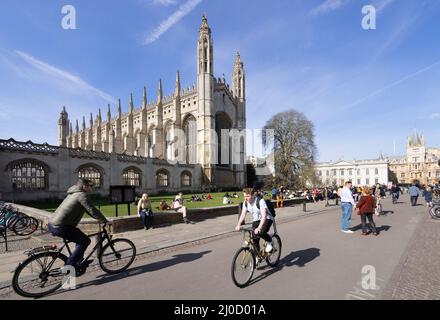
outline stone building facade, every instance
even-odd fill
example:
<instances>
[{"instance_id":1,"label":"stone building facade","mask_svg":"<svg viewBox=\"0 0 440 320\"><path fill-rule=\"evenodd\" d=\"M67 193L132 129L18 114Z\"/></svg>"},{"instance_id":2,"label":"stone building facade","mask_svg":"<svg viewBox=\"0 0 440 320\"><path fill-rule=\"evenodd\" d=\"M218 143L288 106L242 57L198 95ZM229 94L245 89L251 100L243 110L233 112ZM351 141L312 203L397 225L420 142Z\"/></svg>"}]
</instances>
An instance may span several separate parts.
<instances>
[{"instance_id":1,"label":"stone building facade","mask_svg":"<svg viewBox=\"0 0 440 320\"><path fill-rule=\"evenodd\" d=\"M390 170L393 174L393 179L400 184L411 184L414 180L418 180L420 183L425 185L434 184L440 180L440 167L439 163L440 159L440 149L427 147L423 135L419 135L415 129L412 136L408 137L407 142L407 152L406 156L394 157L390 158L389 166Z\"/></svg>"},{"instance_id":2,"label":"stone building facade","mask_svg":"<svg viewBox=\"0 0 440 320\"><path fill-rule=\"evenodd\" d=\"M58 123L58 146L41 145L30 142L18 142L14 140L0 140L0 165L3 170L1 174L0 191L3 195L14 195L24 198L43 198L43 195L60 197L78 176L99 177L99 193L108 193L110 184L135 184L145 191L152 193L163 191L172 192L181 189L195 190L216 188L243 187L246 182L245 128L246 124L245 71L239 52L235 58L232 76L232 90L224 78L214 78L214 50L211 30L205 16L203 16L197 43L197 84L187 89L181 89L179 70L176 74L174 93L164 97L161 79L159 80L156 101L148 102L145 87L141 106L136 107L131 94L127 113L123 113L120 98L116 116L112 116L109 104L105 120L100 110L94 120L91 113L88 128L83 116L81 131L77 119L74 132L67 110L63 106Z\"/></svg>"},{"instance_id":3,"label":"stone building facade","mask_svg":"<svg viewBox=\"0 0 440 320\"><path fill-rule=\"evenodd\" d=\"M382 157L377 159L367 160L358 160L348 161L342 160L332 163L334 162L319 163L315 165L315 168L317 176L323 186L339 185L344 185L344 181L352 181L353 185L360 186L369 185L371 186L377 183L383 184L387 184L389 180L388 164L388 160Z\"/></svg>"}]
</instances>

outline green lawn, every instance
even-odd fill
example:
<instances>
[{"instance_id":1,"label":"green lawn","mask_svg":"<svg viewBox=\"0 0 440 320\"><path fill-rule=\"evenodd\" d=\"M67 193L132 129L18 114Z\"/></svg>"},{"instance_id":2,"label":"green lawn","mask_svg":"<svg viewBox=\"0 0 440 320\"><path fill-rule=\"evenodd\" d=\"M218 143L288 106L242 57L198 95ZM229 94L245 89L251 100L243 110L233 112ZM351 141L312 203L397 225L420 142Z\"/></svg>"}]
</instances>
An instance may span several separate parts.
<instances>
[{"instance_id":1,"label":"green lawn","mask_svg":"<svg viewBox=\"0 0 440 320\"><path fill-rule=\"evenodd\" d=\"M226 192L221 192L217 193L211 193L213 200L204 200L200 202L193 202L189 201L191 198L191 194L184 195L184 204L188 209L199 208L204 208L218 206L223 206L223 196ZM38 202L34 201L30 202L20 202L19 204L40 209L51 212L54 212L62 201L63 200L49 200L51 201ZM92 198L92 203L99 208L104 215L108 217L115 217L115 204L109 204L108 199L98 198ZM171 206L176 195L163 195L161 196L151 196L150 198L152 202L153 212L160 212L159 208L159 201L164 200ZM128 214L128 208L127 204L118 205L118 216L124 216ZM242 192L237 192L238 198L230 198L234 205L243 201L243 196ZM135 204L130 204L130 214L132 215L137 214L137 200ZM233 191L228 193L232 195ZM200 198L202 194L198 194Z\"/></svg>"}]
</instances>

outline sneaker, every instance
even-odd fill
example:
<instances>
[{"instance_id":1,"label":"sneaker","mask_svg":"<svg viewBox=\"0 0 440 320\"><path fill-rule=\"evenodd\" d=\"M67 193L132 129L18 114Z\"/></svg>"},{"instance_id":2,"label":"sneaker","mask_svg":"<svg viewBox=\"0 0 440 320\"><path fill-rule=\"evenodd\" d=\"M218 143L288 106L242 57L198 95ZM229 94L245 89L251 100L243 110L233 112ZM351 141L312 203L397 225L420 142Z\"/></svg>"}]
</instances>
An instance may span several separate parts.
<instances>
[{"instance_id":1,"label":"sneaker","mask_svg":"<svg viewBox=\"0 0 440 320\"><path fill-rule=\"evenodd\" d=\"M348 234L352 234L355 233L351 230L340 230L344 233Z\"/></svg>"},{"instance_id":2,"label":"sneaker","mask_svg":"<svg viewBox=\"0 0 440 320\"><path fill-rule=\"evenodd\" d=\"M261 260L258 256L256 260L256 264L255 268L258 269L262 268L261 267L262 259Z\"/></svg>"},{"instance_id":3,"label":"sneaker","mask_svg":"<svg viewBox=\"0 0 440 320\"><path fill-rule=\"evenodd\" d=\"M91 259L87 259L89 260L82 261L79 265L82 267L86 268L95 260Z\"/></svg>"},{"instance_id":4,"label":"sneaker","mask_svg":"<svg viewBox=\"0 0 440 320\"><path fill-rule=\"evenodd\" d=\"M273 245L272 247L271 243L267 242L266 247L265 249L266 253L270 253L273 249Z\"/></svg>"},{"instance_id":5,"label":"sneaker","mask_svg":"<svg viewBox=\"0 0 440 320\"><path fill-rule=\"evenodd\" d=\"M191 222L186 218L184 218L184 223L188 224Z\"/></svg>"}]
</instances>

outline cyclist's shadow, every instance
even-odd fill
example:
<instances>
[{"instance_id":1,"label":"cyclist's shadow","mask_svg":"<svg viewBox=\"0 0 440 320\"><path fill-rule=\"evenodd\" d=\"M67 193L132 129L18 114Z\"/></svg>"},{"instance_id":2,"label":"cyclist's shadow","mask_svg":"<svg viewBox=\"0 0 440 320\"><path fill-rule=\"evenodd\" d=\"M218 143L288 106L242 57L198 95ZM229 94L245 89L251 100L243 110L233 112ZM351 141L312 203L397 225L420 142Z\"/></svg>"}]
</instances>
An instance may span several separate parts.
<instances>
[{"instance_id":1,"label":"cyclist's shadow","mask_svg":"<svg viewBox=\"0 0 440 320\"><path fill-rule=\"evenodd\" d=\"M210 250L196 253L192 253L180 254L175 255L170 259L162 261L159 261L148 264L141 265L137 267L127 269L127 270L117 274L112 275L105 273L96 277L97 279L77 285L75 290L94 285L98 285L103 284L114 281L149 272L153 272L162 269L166 268L182 263L191 262L198 259L202 258L204 255L213 252ZM58 290L50 295L54 295L59 294L65 292Z\"/></svg>"},{"instance_id":2,"label":"cyclist's shadow","mask_svg":"<svg viewBox=\"0 0 440 320\"><path fill-rule=\"evenodd\" d=\"M250 285L260 281L273 274L274 273L279 271L285 267L289 267L293 266L304 267L308 263L320 256L320 248L310 248L306 249L297 251L293 251L289 254L281 259L276 267L271 268L270 266L266 265L264 269L270 268L270 269L262 273L250 281L249 284Z\"/></svg>"}]
</instances>

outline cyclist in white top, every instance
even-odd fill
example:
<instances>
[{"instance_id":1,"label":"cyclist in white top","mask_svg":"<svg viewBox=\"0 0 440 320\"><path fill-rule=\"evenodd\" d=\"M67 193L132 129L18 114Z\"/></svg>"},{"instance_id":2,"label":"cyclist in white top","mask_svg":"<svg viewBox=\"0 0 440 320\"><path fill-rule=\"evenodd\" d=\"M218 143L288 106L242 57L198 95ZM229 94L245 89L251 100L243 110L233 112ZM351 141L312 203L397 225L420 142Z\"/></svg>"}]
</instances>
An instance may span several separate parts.
<instances>
[{"instance_id":1,"label":"cyclist in white top","mask_svg":"<svg viewBox=\"0 0 440 320\"><path fill-rule=\"evenodd\" d=\"M237 224L235 228L236 231L239 231L242 224L245 219L246 213L249 212L252 214L253 220L252 227L254 228L254 232L256 236L254 243L257 249L259 250L259 238L263 239L267 242L266 247L266 252L271 252L273 248L272 245L272 238L268 234L269 229L273 223L273 218L269 211L265 201L262 197L261 199L256 196L254 189L250 188L246 188L243 190L245 202L244 200L241 214Z\"/></svg>"}]
</instances>

